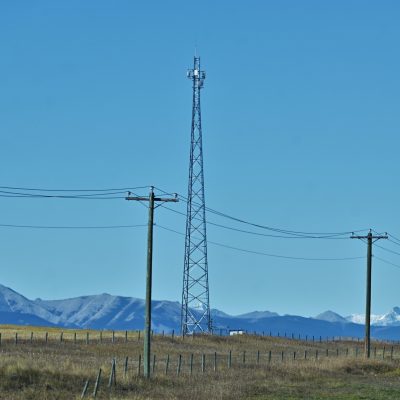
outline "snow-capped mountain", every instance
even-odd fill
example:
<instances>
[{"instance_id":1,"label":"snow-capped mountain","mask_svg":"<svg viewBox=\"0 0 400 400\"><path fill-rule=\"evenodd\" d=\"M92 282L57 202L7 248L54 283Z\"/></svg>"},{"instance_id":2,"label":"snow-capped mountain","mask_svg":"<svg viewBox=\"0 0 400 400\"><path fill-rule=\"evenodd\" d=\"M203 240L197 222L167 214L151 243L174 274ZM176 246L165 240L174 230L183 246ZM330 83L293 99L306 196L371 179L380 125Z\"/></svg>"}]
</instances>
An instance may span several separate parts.
<instances>
[{"instance_id":1,"label":"snow-capped mountain","mask_svg":"<svg viewBox=\"0 0 400 400\"><path fill-rule=\"evenodd\" d=\"M382 326L400 326L400 307L394 307L390 312L382 315L374 314L371 315L371 325ZM353 314L345 318L349 321L360 324L365 324L365 315L361 314Z\"/></svg>"},{"instance_id":2,"label":"snow-capped mountain","mask_svg":"<svg viewBox=\"0 0 400 400\"><path fill-rule=\"evenodd\" d=\"M91 328L96 329L123 330L136 330L143 329L144 323L144 303L142 299L104 294L79 297L61 300L31 300L0 284L0 324L9 324L51 326L56 326L77 329ZM308 338L330 337L335 336L362 337L364 333L363 316L355 315L345 318L332 311L327 311L313 318L289 315L280 316L276 313L268 311L256 311L236 316L230 315L214 308L211 312L213 325L217 333L225 334L230 330L240 329L267 335ZM152 328L157 332L180 332L181 306L179 302L154 300L152 304ZM374 316L371 331L372 337L383 339L400 339L400 308L396 307L390 312L381 316ZM193 313L199 312L193 309Z\"/></svg>"}]
</instances>

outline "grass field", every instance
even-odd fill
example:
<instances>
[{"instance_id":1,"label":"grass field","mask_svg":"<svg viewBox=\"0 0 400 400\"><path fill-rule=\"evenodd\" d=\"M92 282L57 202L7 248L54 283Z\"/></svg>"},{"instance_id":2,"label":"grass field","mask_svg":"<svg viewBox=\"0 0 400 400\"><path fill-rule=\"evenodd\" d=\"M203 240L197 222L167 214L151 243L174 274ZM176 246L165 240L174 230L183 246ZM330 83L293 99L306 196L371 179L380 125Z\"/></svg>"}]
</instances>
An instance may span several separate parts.
<instances>
[{"instance_id":1,"label":"grass field","mask_svg":"<svg viewBox=\"0 0 400 400\"><path fill-rule=\"evenodd\" d=\"M79 399L86 381L90 380L85 398L92 398L95 381L100 367L103 371L96 399L190 399L194 400L231 399L400 399L400 346L382 343L373 343L372 358L368 361L363 358L361 343L349 341L314 342L255 336L220 337L216 336L176 337L153 336L152 351L155 355L154 376L148 381L142 377L142 363L139 369L139 357L143 350L143 343L137 332L116 332L113 344L111 332L103 332L100 343L100 331L76 331L71 331L54 329L8 326L2 325L0 329L1 334L0 381L0 399ZM116 385L108 387L112 358L116 358ZM181 367L178 375L178 363L181 355ZM192 356L193 360L192 369L189 362ZM167 371L167 356L169 360Z\"/></svg>"}]
</instances>

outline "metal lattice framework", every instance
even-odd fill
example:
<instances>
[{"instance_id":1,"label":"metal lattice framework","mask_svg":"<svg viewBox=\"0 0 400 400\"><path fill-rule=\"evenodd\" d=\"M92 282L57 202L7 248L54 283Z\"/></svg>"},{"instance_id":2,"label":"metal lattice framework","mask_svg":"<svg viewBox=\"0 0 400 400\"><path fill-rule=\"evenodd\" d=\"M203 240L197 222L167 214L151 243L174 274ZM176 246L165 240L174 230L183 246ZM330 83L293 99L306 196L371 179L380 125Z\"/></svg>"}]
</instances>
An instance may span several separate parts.
<instances>
[{"instance_id":1,"label":"metal lattice framework","mask_svg":"<svg viewBox=\"0 0 400 400\"><path fill-rule=\"evenodd\" d=\"M181 326L183 335L197 333L210 332L212 328L210 315L208 273L207 244L205 206L202 137L200 95L206 73L200 69L200 58L195 56L193 69L188 70L187 77L193 81L193 98L189 176L186 230L182 303Z\"/></svg>"}]
</instances>

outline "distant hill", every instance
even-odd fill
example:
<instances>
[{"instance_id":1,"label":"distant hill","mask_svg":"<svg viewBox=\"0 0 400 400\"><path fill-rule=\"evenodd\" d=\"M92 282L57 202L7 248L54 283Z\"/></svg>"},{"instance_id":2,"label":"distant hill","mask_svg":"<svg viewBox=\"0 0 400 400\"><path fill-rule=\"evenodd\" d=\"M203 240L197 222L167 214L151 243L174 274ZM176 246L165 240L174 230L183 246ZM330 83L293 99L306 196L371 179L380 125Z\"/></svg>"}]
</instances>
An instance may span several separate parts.
<instances>
[{"instance_id":1,"label":"distant hill","mask_svg":"<svg viewBox=\"0 0 400 400\"><path fill-rule=\"evenodd\" d=\"M336 313L332 311L329 310L316 316L315 318L319 320L322 320L330 322L335 322L348 323L352 321L350 321Z\"/></svg>"},{"instance_id":2,"label":"distant hill","mask_svg":"<svg viewBox=\"0 0 400 400\"><path fill-rule=\"evenodd\" d=\"M70 328L84 328L118 330L134 330L143 329L144 323L144 303L142 299L105 294L79 297L61 300L30 300L10 288L0 285L0 324L36 325L41 326L56 326ZM364 326L358 322L362 316L355 315L345 318L332 311L327 311L314 318L309 318L288 315L280 316L276 313L268 311L256 311L234 316L213 308L211 312L213 323L216 333L227 334L229 330L241 329L253 333L278 336L297 337L305 338L306 335L310 340L335 336L362 337L364 333ZM157 332L180 332L181 307L179 302L154 300L152 304L152 328ZM391 312L374 318L376 325L372 326L371 333L374 338L400 340L400 308L394 307Z\"/></svg>"}]
</instances>

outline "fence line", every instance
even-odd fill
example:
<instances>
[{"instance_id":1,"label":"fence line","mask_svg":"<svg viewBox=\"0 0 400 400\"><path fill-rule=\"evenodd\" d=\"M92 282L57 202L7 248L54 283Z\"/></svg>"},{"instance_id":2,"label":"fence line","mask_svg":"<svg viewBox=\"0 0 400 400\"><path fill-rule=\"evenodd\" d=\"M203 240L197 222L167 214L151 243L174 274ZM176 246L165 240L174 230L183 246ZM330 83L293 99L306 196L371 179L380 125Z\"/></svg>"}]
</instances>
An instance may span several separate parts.
<instances>
[{"instance_id":1,"label":"fence line","mask_svg":"<svg viewBox=\"0 0 400 400\"><path fill-rule=\"evenodd\" d=\"M326 360L359 358L359 347L338 349L333 352L316 350L312 353L311 349L285 351L259 350L251 352L247 351L239 352L230 351L222 353L217 352L179 355L171 360L170 354L163 356L153 354L151 368L152 376L165 375L178 378L182 376L203 375L216 375L234 369L268 368L272 365L287 364L322 363ZM124 376L124 382L128 378L142 379L143 357L139 354L136 358L126 356L118 358L112 357L107 388L110 390L117 385L117 376ZM386 347L380 351L375 348L373 358L390 361L394 359L393 355L394 351L392 346L390 354L385 356L386 352ZM101 383L102 368L99 368L93 389L93 397L96 397ZM81 398L85 397L88 393L90 381L88 378L84 384ZM156 369L156 363L160 367Z\"/></svg>"}]
</instances>

